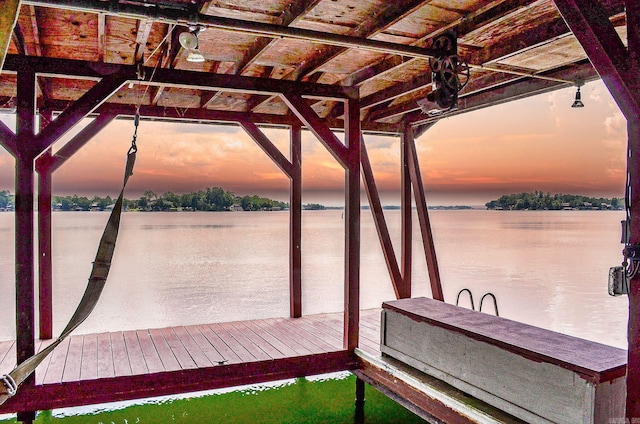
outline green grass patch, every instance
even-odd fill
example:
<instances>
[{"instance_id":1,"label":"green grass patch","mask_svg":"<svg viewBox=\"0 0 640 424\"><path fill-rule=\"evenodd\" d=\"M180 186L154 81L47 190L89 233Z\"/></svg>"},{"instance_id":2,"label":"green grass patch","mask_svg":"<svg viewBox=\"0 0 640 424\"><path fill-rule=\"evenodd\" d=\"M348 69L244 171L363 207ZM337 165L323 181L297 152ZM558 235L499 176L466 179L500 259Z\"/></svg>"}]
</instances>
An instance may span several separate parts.
<instances>
[{"instance_id":1,"label":"green grass patch","mask_svg":"<svg viewBox=\"0 0 640 424\"><path fill-rule=\"evenodd\" d=\"M39 413L35 422L39 424L59 423L66 424L134 424L178 423L283 424L319 423L354 424L355 376L343 374L320 380L300 378L294 381L288 381L273 385L261 385L246 387L240 390L198 394L191 397L176 397L145 400L135 404L106 406L102 409L94 408L76 408L53 411L46 411ZM366 389L365 417L367 424L402 424L425 423L421 419L394 402L367 384ZM15 419L0 420L1 424L16 423Z\"/></svg>"}]
</instances>

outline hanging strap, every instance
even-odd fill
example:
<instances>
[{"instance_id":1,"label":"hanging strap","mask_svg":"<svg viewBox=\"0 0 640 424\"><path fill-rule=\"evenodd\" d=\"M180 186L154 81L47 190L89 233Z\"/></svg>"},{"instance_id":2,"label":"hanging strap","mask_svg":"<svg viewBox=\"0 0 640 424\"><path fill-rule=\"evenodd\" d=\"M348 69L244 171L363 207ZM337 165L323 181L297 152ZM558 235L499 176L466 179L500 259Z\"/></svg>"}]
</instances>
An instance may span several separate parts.
<instances>
[{"instance_id":1,"label":"hanging strap","mask_svg":"<svg viewBox=\"0 0 640 424\"><path fill-rule=\"evenodd\" d=\"M0 406L8 399L15 394L19 386L34 372L37 367L70 333L86 320L96 305L104 287L109 272L117 238L120 222L125 188L129 178L132 174L137 151L136 140L139 117L136 113L135 120L135 130L130 148L127 154L127 160L123 185L118 198L112 211L100 241L98 249L85 292L76 310L64 330L54 342L35 355L29 358L20 364L12 371L8 375L0 376Z\"/></svg>"}]
</instances>

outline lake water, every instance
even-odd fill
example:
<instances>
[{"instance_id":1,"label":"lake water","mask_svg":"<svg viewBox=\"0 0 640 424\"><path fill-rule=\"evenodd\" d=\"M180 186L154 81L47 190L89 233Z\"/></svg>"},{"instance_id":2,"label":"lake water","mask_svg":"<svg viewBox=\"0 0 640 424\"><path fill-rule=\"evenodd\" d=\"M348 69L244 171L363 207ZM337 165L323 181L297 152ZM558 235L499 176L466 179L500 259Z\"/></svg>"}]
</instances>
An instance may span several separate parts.
<instances>
[{"instance_id":1,"label":"lake water","mask_svg":"<svg viewBox=\"0 0 640 424\"><path fill-rule=\"evenodd\" d=\"M109 280L102 297L93 314L77 331L81 333L160 327L288 315L288 212L180 213L132 213L123 213L121 232ZM446 302L454 303L459 289L470 288L477 304L484 293L491 292L496 295L501 316L560 332L620 347L626 347L627 298L607 295L608 269L621 263L620 222L625 217L622 211L537 211L433 210L430 214ZM81 298L108 214L97 212L57 212L53 214L54 312L54 333L60 333ZM341 210L303 211L303 314L341 311L343 306L343 274L344 224ZM362 212L361 303L363 308L379 307L382 301L393 299L394 295L370 213L366 209ZM0 213L0 308L4 317L0 323L0 340L14 339L14 270L13 213ZM417 220L414 226L414 296L430 296L428 277ZM385 211L395 247L400 248L400 211Z\"/></svg>"}]
</instances>

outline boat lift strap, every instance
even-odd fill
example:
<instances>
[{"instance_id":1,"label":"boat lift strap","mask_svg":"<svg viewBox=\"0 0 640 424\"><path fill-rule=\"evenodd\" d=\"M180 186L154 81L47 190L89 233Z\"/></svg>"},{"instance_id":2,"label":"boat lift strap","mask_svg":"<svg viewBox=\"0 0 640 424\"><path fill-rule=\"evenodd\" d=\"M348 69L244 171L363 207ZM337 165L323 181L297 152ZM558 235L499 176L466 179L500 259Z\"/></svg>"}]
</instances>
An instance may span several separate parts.
<instances>
[{"instance_id":1,"label":"boat lift strap","mask_svg":"<svg viewBox=\"0 0 640 424\"><path fill-rule=\"evenodd\" d=\"M135 120L135 130L130 148L127 154L127 161L123 185L118 198L112 211L101 238L86 289L78 306L66 327L55 341L35 355L21 363L7 375L0 376L0 399L0 405L16 393L18 388L35 370L40 363L74 330L85 321L96 305L104 287L109 272L118 234L126 184L133 171L137 151L136 140L139 117L136 113Z\"/></svg>"}]
</instances>

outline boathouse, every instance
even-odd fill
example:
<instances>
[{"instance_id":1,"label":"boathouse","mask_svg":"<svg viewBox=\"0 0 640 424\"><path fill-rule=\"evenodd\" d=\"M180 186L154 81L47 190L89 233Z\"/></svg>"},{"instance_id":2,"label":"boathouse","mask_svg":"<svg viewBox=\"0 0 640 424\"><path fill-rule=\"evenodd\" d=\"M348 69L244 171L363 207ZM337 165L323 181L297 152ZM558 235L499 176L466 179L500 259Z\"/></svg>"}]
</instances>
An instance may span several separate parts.
<instances>
[{"instance_id":1,"label":"boathouse","mask_svg":"<svg viewBox=\"0 0 640 424\"><path fill-rule=\"evenodd\" d=\"M240 323L204 323L198 326L67 337L14 392L8 377L0 385L0 395L12 394L0 407L0 413L17 413L19 421L32 423L35 411L233 386L349 369L358 376L358 394L365 380L433 422L562 422L548 410L524 410L491 386L491 375L475 375L471 381L432 363L421 347L408 344L397 333L418 322L420 335L463 346L470 340L481 341L486 350L477 360L502 352L572 373L570 378L586 382L577 397L597 403L580 423L606 418L625 421L610 412L626 410L627 423L640 421L640 275L632 275L629 290L629 353L602 351L577 341L560 341L592 354L576 358L537 343L545 336L533 329L514 328L493 316L485 324L503 332L488 335L452 314L444 302L415 139L443 118L567 87L576 87L576 106L580 106L580 86L601 77L627 120L629 147L629 241L625 250L632 266L640 255L640 42L640 2L629 0L245 0L4 0L0 2L0 108L17 116L15 130L0 122L0 143L15 159L15 234L16 340L0 341L0 376L52 343L52 328L51 189L55 171L114 119L239 125L290 180L290 318ZM344 312L336 315L306 316L302 315L301 232L301 131L311 132L345 171ZM368 134L389 134L401 138L402 241L399 253L393 249L367 153ZM362 179L397 300L386 302L382 312L360 312L360 181ZM412 261L427 262L433 300L412 298ZM264 126L286 128L290 134L290 153L285 156L262 131ZM416 205L424 252L412 252L412 202ZM63 146L51 147L85 118L92 120ZM522 377L540 374L523 362ZM606 363L597 359L611 353L614 359ZM39 212L33 210L37 195ZM597 405L605 397L608 406Z\"/></svg>"}]
</instances>

